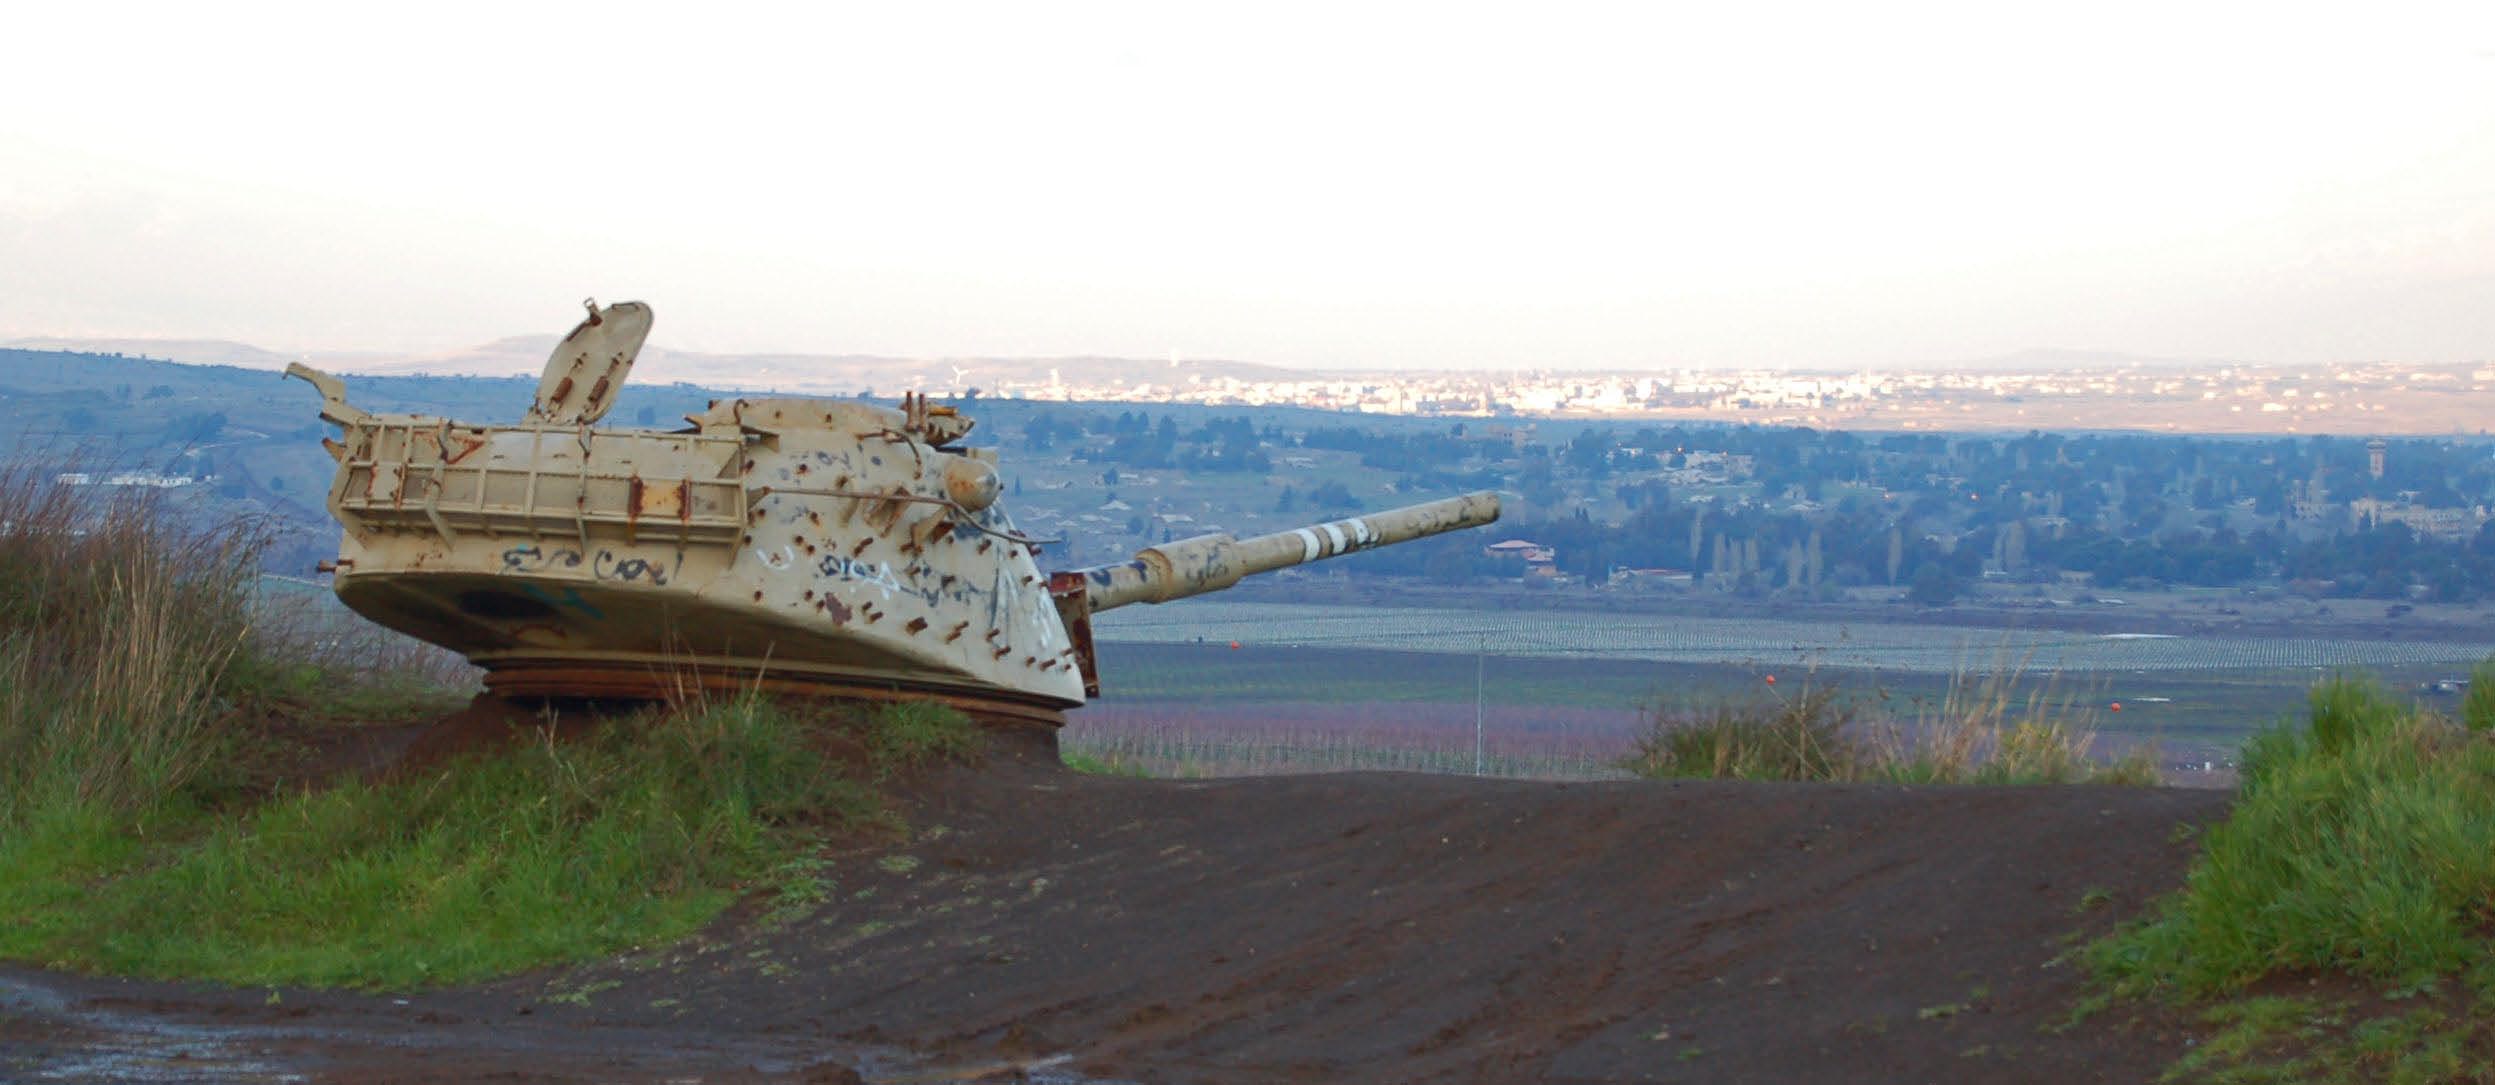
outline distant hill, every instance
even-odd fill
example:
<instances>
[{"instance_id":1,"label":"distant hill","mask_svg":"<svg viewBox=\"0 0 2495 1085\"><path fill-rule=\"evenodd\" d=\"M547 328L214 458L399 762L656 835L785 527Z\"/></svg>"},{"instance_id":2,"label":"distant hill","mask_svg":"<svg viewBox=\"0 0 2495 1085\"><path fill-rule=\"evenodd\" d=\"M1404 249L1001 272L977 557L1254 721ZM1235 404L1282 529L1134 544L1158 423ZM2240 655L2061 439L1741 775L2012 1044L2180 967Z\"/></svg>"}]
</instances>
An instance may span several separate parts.
<instances>
[{"instance_id":1,"label":"distant hill","mask_svg":"<svg viewBox=\"0 0 2495 1085\"><path fill-rule=\"evenodd\" d=\"M48 351L127 356L145 359L170 360L199 364L281 369L290 361L290 357L247 344L222 340L124 338L94 338L32 337L11 340L0 346L27 351Z\"/></svg>"},{"instance_id":2,"label":"distant hill","mask_svg":"<svg viewBox=\"0 0 2495 1085\"><path fill-rule=\"evenodd\" d=\"M1052 358L909 358L856 354L765 353L731 354L682 351L655 344L644 349L635 366L636 380L700 385L726 389L773 389L824 394L853 394L870 389L893 395L908 389L952 394L1009 381L1024 385L1049 380L1052 371L1079 374L1086 384L1166 385L1220 379L1259 381L1308 379L1319 374L1273 366L1217 360L1149 360L1095 356ZM535 376L558 341L554 336L510 337L451 354L363 362L350 372L397 375Z\"/></svg>"},{"instance_id":3,"label":"distant hill","mask_svg":"<svg viewBox=\"0 0 2495 1085\"><path fill-rule=\"evenodd\" d=\"M771 353L711 353L673 349L656 342L642 351L634 377L640 382L699 385L726 390L765 390L844 395L870 391L892 396L906 390L958 395L972 388L993 389L1001 381L1023 386L1047 382L1054 370L1092 386L1161 387L1228 380L1263 382L1373 377L1390 381L1396 371L1313 370L1219 359L1145 359L1087 355L1030 358L974 357L912 358L863 354ZM340 373L389 376L535 377L560 338L554 334L508 336L466 348L430 353L347 351L285 353L225 340L37 337L1 342L0 347L127 356L278 371L297 359ZM2023 373L2153 369L2187 371L2258 365L2237 359L2148 356L2087 349L2039 348L1986 357L1824 370L1872 369L1931 372ZM1617 375L1627 371L1588 371L1587 375Z\"/></svg>"},{"instance_id":4,"label":"distant hill","mask_svg":"<svg viewBox=\"0 0 2495 1085\"><path fill-rule=\"evenodd\" d=\"M2241 360L2145 356L2103 351L2049 348L2039 348L1995 356L1878 368L1924 370L1943 372L2058 372L2079 370L2134 369L2163 369L2198 370L2237 367L2255 364Z\"/></svg>"},{"instance_id":5,"label":"distant hill","mask_svg":"<svg viewBox=\"0 0 2495 1085\"><path fill-rule=\"evenodd\" d=\"M382 352L350 351L281 352L233 341L209 339L27 337L0 342L0 349L123 357L145 361L167 361L190 365L226 366L259 370L283 370L290 362L303 361L325 368L348 372L367 372L367 366L390 365L401 356ZM538 366L544 361L541 350ZM553 339L546 340L549 350Z\"/></svg>"},{"instance_id":6,"label":"distant hill","mask_svg":"<svg viewBox=\"0 0 2495 1085\"><path fill-rule=\"evenodd\" d=\"M1199 380L1275 381L1313 379L1328 374L1260 364L1215 360L1156 360L1090 356L1047 358L902 358L876 355L784 353L722 354L674 350L655 344L642 351L634 372L637 381L696 385L735 390L768 389L825 394L851 394L872 389L895 395L906 389L952 394L1005 381L1024 383L1047 381L1052 371L1081 374L1084 383L1165 386ZM277 371L298 360L346 374L396 376L535 377L560 339L554 335L510 336L468 348L438 353L323 352L288 354L223 340L26 338L0 345L11 349L105 355Z\"/></svg>"}]
</instances>

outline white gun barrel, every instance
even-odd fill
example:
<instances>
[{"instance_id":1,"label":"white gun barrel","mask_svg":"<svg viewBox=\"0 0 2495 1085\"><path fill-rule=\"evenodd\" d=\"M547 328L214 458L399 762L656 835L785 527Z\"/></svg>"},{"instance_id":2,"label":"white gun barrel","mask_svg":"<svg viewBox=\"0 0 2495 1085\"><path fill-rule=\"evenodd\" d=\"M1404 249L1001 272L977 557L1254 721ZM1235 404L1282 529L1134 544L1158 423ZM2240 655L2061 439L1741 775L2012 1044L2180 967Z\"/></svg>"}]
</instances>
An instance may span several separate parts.
<instances>
[{"instance_id":1,"label":"white gun barrel","mask_svg":"<svg viewBox=\"0 0 2495 1085\"><path fill-rule=\"evenodd\" d=\"M1136 603L1157 603L1230 588L1244 577L1353 552L1492 523L1500 517L1500 502L1494 492L1481 492L1239 540L1227 534L1204 535L1145 549L1125 563L1083 569L1091 611L1096 612Z\"/></svg>"}]
</instances>

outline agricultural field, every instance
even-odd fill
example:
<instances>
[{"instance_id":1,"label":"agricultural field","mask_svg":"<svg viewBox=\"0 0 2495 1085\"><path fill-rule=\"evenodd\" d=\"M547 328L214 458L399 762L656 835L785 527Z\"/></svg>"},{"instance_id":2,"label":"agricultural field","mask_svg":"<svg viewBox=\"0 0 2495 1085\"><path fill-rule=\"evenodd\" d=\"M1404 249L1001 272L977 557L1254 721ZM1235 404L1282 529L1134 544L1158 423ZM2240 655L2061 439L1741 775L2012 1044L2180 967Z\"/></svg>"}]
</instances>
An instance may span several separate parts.
<instances>
[{"instance_id":1,"label":"agricultural field","mask_svg":"<svg viewBox=\"0 0 2495 1085\"><path fill-rule=\"evenodd\" d=\"M2070 674L2137 671L2217 671L2247 669L2442 666L2461 668L2495 651L2495 641L2407 641L2309 637L2225 637L2006 629L1924 624L1835 624L1785 619L1713 618L1623 613L1332 607L1200 599L1119 612L1099 619L1094 633L1103 642L1152 644L1217 643L1387 649L1415 652L1780 667L1804 666L1940 676L2009 663L2031 672Z\"/></svg>"},{"instance_id":2,"label":"agricultural field","mask_svg":"<svg viewBox=\"0 0 2495 1085\"><path fill-rule=\"evenodd\" d=\"M2242 741L2267 725L2302 714L2306 688L2326 674L2357 670L2404 690L2463 674L2495 644L2280 638L2121 635L1920 625L1829 626L1797 621L1594 613L1369 609L1196 601L1118 611L1097 623L1104 697L1073 715L1064 748L1113 768L1173 776L1378 769L1475 772L1476 720L1481 731L1480 771L1488 775L1580 779L1612 776L1651 712L1726 703L1768 703L1811 686L1835 686L1876 716L1909 727L1938 713L1953 684L2003 675L2017 711L2040 713L2097 736L2095 752L2110 758L2150 743L2176 782L2225 784Z\"/></svg>"}]
</instances>

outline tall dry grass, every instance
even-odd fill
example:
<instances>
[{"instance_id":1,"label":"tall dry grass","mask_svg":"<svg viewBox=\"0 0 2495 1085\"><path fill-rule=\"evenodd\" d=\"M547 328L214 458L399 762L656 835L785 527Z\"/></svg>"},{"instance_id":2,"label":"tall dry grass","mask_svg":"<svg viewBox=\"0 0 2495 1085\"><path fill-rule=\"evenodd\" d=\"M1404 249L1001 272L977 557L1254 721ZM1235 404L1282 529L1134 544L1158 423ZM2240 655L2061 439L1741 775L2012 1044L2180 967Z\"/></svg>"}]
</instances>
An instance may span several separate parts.
<instances>
[{"instance_id":1,"label":"tall dry grass","mask_svg":"<svg viewBox=\"0 0 2495 1085\"><path fill-rule=\"evenodd\" d=\"M1980 668L1960 667L1937 703L1915 704L1903 719L1893 717L1872 729L1873 760L1883 778L1912 782L2023 784L2089 782L2150 785L2160 782L2153 749L2144 748L2111 760L2097 757L2096 698L2056 672L2031 683L2024 658L2003 656Z\"/></svg>"},{"instance_id":2,"label":"tall dry grass","mask_svg":"<svg viewBox=\"0 0 2495 1085\"><path fill-rule=\"evenodd\" d=\"M284 714L344 721L400 719L427 705L446 708L481 689L481 672L457 653L376 625L338 604L325 583L262 574L258 581L250 638L254 649L238 658L227 685L243 698L282 704Z\"/></svg>"},{"instance_id":3,"label":"tall dry grass","mask_svg":"<svg viewBox=\"0 0 2495 1085\"><path fill-rule=\"evenodd\" d=\"M147 808L190 782L210 755L223 689L236 661L251 649L254 582L268 536L247 522L197 529L179 526L148 497L53 485L34 471L0 468L0 825L14 821L33 808L64 805L106 813L131 813Z\"/></svg>"},{"instance_id":4,"label":"tall dry grass","mask_svg":"<svg viewBox=\"0 0 2495 1085\"><path fill-rule=\"evenodd\" d=\"M273 720L345 722L409 718L448 707L476 688L475 671L457 656L366 623L333 603L324 586L306 582L274 595L261 567L275 537L268 524L246 518L203 524L186 520L155 491L56 485L48 473L22 466L0 466L0 831L36 812L113 821L148 812L191 789L212 793L215 774L237 768L252 725Z\"/></svg>"},{"instance_id":5,"label":"tall dry grass","mask_svg":"<svg viewBox=\"0 0 2495 1085\"><path fill-rule=\"evenodd\" d=\"M2097 758L2093 709L2057 675L2029 683L2021 661L2003 659L1984 669L1960 668L1939 700L1896 706L1884 691L1855 692L1809 674L1790 693L1769 689L1751 700L1650 708L1646 728L1621 766L1640 776L1750 779L1992 784L2104 783L2150 785L2160 781L2153 751L2143 749L2112 760Z\"/></svg>"}]
</instances>

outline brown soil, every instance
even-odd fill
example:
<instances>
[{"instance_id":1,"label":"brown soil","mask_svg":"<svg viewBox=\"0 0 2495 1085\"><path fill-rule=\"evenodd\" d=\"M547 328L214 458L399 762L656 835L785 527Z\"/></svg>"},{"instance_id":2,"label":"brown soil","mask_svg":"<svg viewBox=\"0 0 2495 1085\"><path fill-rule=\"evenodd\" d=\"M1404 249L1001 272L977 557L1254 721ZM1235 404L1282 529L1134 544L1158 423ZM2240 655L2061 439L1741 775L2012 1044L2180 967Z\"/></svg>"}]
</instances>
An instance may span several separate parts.
<instances>
[{"instance_id":1,"label":"brown soil","mask_svg":"<svg viewBox=\"0 0 2495 1085\"><path fill-rule=\"evenodd\" d=\"M799 918L744 912L690 944L482 988L390 995L216 990L0 970L0 1077L68 1068L111 1076L186 1043L195 1078L130 1071L131 1080L220 1080L289 1073L330 1080L919 1080L1134 1080L1160 1082L2135 1082L2152 1080L2186 1041L2164 1015L2125 1010L2066 1029L2083 977L2057 959L2077 931L2097 932L2177 883L2189 850L2177 830L2222 816L2227 796L2206 791L1660 783L1552 784L1382 773L1176 782L1079 776L1057 767L1051 746L1029 735L999 739L986 763L919 782L908 797L910 842L833 857L826 903Z\"/></svg>"}]
</instances>

